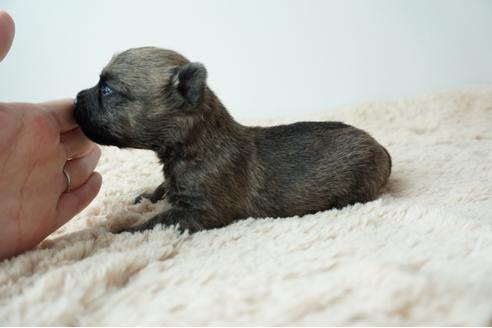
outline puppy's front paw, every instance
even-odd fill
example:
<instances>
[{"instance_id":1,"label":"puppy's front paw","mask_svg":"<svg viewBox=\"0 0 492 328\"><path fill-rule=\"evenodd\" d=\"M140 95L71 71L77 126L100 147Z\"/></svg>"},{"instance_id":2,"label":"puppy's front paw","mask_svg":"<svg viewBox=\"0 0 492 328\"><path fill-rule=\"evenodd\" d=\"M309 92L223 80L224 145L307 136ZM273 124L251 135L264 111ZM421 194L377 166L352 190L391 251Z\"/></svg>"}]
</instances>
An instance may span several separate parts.
<instances>
[{"instance_id":1,"label":"puppy's front paw","mask_svg":"<svg viewBox=\"0 0 492 328\"><path fill-rule=\"evenodd\" d=\"M126 232L132 233L141 232L149 229L147 227L143 227L143 225L138 225L138 226L127 228L124 229L119 231L113 232L115 234L120 234Z\"/></svg>"},{"instance_id":2,"label":"puppy's front paw","mask_svg":"<svg viewBox=\"0 0 492 328\"><path fill-rule=\"evenodd\" d=\"M161 224L165 226L176 226L177 230L182 233L183 232L188 231L189 233L193 233L205 229L202 218L197 214L192 211L174 210L172 209L165 212L156 215L149 220L142 224L132 227L124 229L116 233L118 234L124 232L131 232L129 233L140 232L146 230L153 229L156 225Z\"/></svg>"},{"instance_id":3,"label":"puppy's front paw","mask_svg":"<svg viewBox=\"0 0 492 328\"><path fill-rule=\"evenodd\" d=\"M167 188L165 184L166 183L163 183L157 187L153 192L147 193L143 193L136 197L134 201L134 204L140 203L143 199L147 199L151 201L152 203L156 203L164 198L167 194Z\"/></svg>"},{"instance_id":4,"label":"puppy's front paw","mask_svg":"<svg viewBox=\"0 0 492 328\"><path fill-rule=\"evenodd\" d=\"M148 199L149 200L153 203L154 203L158 202L154 200L153 193L142 193L135 198L133 202L135 204L141 203L144 199Z\"/></svg>"}]
</instances>

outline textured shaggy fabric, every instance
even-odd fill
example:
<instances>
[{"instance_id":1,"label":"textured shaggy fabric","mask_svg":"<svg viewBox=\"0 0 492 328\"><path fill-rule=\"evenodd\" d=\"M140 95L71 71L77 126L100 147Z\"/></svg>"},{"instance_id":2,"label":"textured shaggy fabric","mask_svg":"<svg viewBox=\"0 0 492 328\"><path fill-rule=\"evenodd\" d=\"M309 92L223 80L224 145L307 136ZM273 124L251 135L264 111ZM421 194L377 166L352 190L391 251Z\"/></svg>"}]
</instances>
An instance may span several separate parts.
<instances>
[{"instance_id":1,"label":"textured shaggy fabric","mask_svg":"<svg viewBox=\"0 0 492 328\"><path fill-rule=\"evenodd\" d=\"M151 189L161 182L160 168L152 152L105 148L98 170L103 174L104 184L100 194L93 204L33 251L0 263L0 324L127 325L246 325L374 325L492 325L492 88L444 93L420 99L390 102L377 102L304 116L299 118L263 121L262 126L298 120L341 120L366 130L387 147L393 158L393 171L385 193L375 201L299 217L280 219L247 219L221 229L180 236L174 229L159 227L146 233L113 235L109 231L147 219L168 205L144 203L132 206L131 201L140 192Z\"/></svg>"}]
</instances>

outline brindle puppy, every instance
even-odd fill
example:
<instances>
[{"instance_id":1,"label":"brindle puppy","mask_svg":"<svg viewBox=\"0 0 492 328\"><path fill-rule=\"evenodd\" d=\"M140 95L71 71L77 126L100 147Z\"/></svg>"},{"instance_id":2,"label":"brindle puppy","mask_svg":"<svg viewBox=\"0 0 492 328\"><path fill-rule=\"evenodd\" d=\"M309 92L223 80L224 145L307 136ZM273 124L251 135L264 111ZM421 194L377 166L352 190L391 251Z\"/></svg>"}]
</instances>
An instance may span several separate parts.
<instances>
[{"instance_id":1,"label":"brindle puppy","mask_svg":"<svg viewBox=\"0 0 492 328\"><path fill-rule=\"evenodd\" d=\"M154 150L162 163L165 180L152 194L142 194L136 201L144 197L156 202L166 196L172 208L155 216L145 223L124 231L140 231L153 228L156 224L177 225L183 231L187 229L191 232L225 226L236 220L252 217L285 217L313 213L331 208L340 208L350 204L373 200L390 176L391 160L387 151L366 132L339 122L302 122L271 127L246 127L235 121L206 83L207 72L202 64L189 62L185 57L173 51L149 47L128 50L114 57L103 70L98 85L77 94L75 119L88 137L99 144Z\"/></svg>"}]
</instances>

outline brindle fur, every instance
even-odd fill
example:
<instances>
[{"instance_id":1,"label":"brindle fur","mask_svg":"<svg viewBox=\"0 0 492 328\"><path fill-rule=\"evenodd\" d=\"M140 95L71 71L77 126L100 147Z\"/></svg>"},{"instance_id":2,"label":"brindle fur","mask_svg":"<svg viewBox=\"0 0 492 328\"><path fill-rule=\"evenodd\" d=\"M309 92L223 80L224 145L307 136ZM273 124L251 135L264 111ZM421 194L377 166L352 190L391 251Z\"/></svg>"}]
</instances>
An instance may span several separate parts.
<instances>
[{"instance_id":1,"label":"brindle fur","mask_svg":"<svg viewBox=\"0 0 492 328\"><path fill-rule=\"evenodd\" d=\"M173 51L149 47L128 50L114 57L101 73L100 82L94 87L80 92L77 97L75 119L89 138L100 144L154 150L163 165L164 181L153 193L140 195L137 201L147 197L154 203L166 196L172 208L157 215L145 223L124 231L140 231L153 228L156 224L179 225L180 230L196 231L222 227L236 220L252 217L285 217L313 213L331 208L341 208L350 204L373 200L387 181L391 170L391 159L387 151L366 132L340 122L305 122L269 127L246 127L234 120L217 97L206 85L206 70L202 64L189 62L185 57ZM106 82L114 91L109 97L101 95L99 86Z\"/></svg>"}]
</instances>

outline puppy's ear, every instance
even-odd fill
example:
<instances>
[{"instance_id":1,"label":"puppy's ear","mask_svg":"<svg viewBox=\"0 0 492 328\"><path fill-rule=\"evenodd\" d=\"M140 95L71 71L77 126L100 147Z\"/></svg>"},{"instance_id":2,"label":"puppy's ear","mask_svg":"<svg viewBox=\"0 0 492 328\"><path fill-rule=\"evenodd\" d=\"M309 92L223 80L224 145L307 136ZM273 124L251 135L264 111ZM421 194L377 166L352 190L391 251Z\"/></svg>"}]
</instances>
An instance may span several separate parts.
<instances>
[{"instance_id":1,"label":"puppy's ear","mask_svg":"<svg viewBox=\"0 0 492 328\"><path fill-rule=\"evenodd\" d=\"M177 90L189 104L193 106L197 106L200 102L203 96L205 90L206 84L207 72L203 64L199 63L187 63L176 68L174 73L173 80L173 84Z\"/></svg>"}]
</instances>

